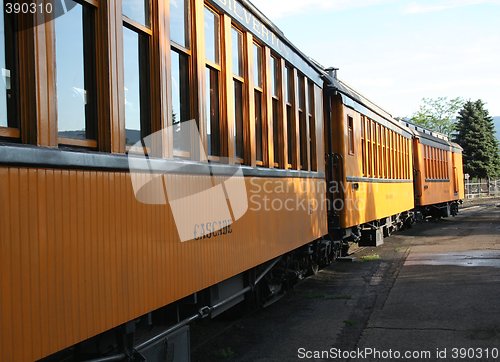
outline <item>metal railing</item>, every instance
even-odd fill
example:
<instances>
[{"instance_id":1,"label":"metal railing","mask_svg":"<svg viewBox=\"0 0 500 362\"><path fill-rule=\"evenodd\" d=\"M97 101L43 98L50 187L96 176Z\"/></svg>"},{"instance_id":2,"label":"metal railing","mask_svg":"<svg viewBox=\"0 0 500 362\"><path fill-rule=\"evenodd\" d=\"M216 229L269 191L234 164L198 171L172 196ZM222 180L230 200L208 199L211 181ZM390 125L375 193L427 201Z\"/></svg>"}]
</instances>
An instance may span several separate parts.
<instances>
[{"instance_id":1,"label":"metal railing","mask_svg":"<svg viewBox=\"0 0 500 362\"><path fill-rule=\"evenodd\" d=\"M486 180L479 182L472 182L469 180L465 180L465 198L468 199L500 196L500 180Z\"/></svg>"}]
</instances>

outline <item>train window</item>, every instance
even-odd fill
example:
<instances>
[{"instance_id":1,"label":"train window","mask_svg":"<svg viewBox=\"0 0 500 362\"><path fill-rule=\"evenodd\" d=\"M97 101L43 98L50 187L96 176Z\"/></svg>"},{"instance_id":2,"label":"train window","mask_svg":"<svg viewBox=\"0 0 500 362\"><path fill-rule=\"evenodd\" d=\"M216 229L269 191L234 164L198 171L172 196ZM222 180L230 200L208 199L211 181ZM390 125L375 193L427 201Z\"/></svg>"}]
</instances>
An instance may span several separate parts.
<instances>
[{"instance_id":1,"label":"train window","mask_svg":"<svg viewBox=\"0 0 500 362\"><path fill-rule=\"evenodd\" d=\"M378 169L379 175L378 173L379 178L383 178L384 177L383 172L383 167L384 161L382 151L382 128L380 124L377 124L377 142L378 152L377 156L379 160L379 171Z\"/></svg>"},{"instance_id":2,"label":"train window","mask_svg":"<svg viewBox=\"0 0 500 362\"><path fill-rule=\"evenodd\" d=\"M390 177L390 171L389 173L390 165L389 150L389 146L388 129L385 127L383 127L384 145L384 154L385 166L384 170L385 174L385 178L389 179Z\"/></svg>"},{"instance_id":3,"label":"train window","mask_svg":"<svg viewBox=\"0 0 500 362\"><path fill-rule=\"evenodd\" d=\"M125 100L125 115L126 145L132 145L150 134L149 97L149 59L148 54L149 40L149 36L133 27L124 26L123 31L124 78Z\"/></svg>"},{"instance_id":4,"label":"train window","mask_svg":"<svg viewBox=\"0 0 500 362\"><path fill-rule=\"evenodd\" d=\"M376 145L377 140L376 127L376 123L373 121L371 121L372 141L372 148L373 168L373 176L371 177L378 178L378 166L377 147L377 143Z\"/></svg>"},{"instance_id":5,"label":"train window","mask_svg":"<svg viewBox=\"0 0 500 362\"><path fill-rule=\"evenodd\" d=\"M254 58L253 63L254 68L253 72L254 76L254 86L255 126L256 148L256 160L259 166L263 166L265 162L264 152L265 148L266 133L263 114L264 110L263 105L264 96L263 89L263 50L261 46L254 43L253 46L253 54Z\"/></svg>"},{"instance_id":6,"label":"train window","mask_svg":"<svg viewBox=\"0 0 500 362\"><path fill-rule=\"evenodd\" d=\"M173 139L174 156L189 157L191 153L191 139L184 134L181 129L182 123L191 120L191 87L190 72L192 61L190 46L190 13L189 0L170 1L170 26L171 48L171 64L172 106L172 124L174 128Z\"/></svg>"},{"instance_id":7,"label":"train window","mask_svg":"<svg viewBox=\"0 0 500 362\"><path fill-rule=\"evenodd\" d=\"M273 131L273 139L274 161L274 167L282 167L282 162L280 142L282 138L282 127L280 106L281 74L281 69L280 60L273 56L271 59L271 66L270 68L271 72L270 77L271 77L272 109Z\"/></svg>"},{"instance_id":8,"label":"train window","mask_svg":"<svg viewBox=\"0 0 500 362\"><path fill-rule=\"evenodd\" d=\"M95 44L94 9L91 5L84 5L71 1L74 8L64 16L57 17L55 21L56 80L57 96L57 111L59 143L81 146L97 147L96 116L95 57Z\"/></svg>"},{"instance_id":9,"label":"train window","mask_svg":"<svg viewBox=\"0 0 500 362\"><path fill-rule=\"evenodd\" d=\"M172 83L172 123L174 128L173 141L174 151L177 155L189 157L191 146L190 139L183 136L180 125L190 119L190 102L189 81L189 67L190 57L183 52L172 50L171 55Z\"/></svg>"},{"instance_id":10,"label":"train window","mask_svg":"<svg viewBox=\"0 0 500 362\"><path fill-rule=\"evenodd\" d=\"M365 145L366 139L366 133L365 116L361 116L361 151L362 157L361 155L362 169L362 174L365 178L367 176L366 157L366 143Z\"/></svg>"},{"instance_id":11,"label":"train window","mask_svg":"<svg viewBox=\"0 0 500 362\"><path fill-rule=\"evenodd\" d=\"M232 44L232 70L234 75L239 77L243 77L244 75L243 48L243 33L234 27L233 26L231 30Z\"/></svg>"},{"instance_id":12,"label":"train window","mask_svg":"<svg viewBox=\"0 0 500 362\"><path fill-rule=\"evenodd\" d=\"M206 6L204 15L205 21L205 47L206 51L205 55L207 62L210 62L214 64L220 64L220 16Z\"/></svg>"},{"instance_id":13,"label":"train window","mask_svg":"<svg viewBox=\"0 0 500 362\"><path fill-rule=\"evenodd\" d=\"M185 49L189 49L191 41L190 40L190 0L177 0L175 1L170 1L170 39L177 44Z\"/></svg>"},{"instance_id":14,"label":"train window","mask_svg":"<svg viewBox=\"0 0 500 362\"><path fill-rule=\"evenodd\" d=\"M295 163L296 147L296 138L295 119L295 115L293 110L294 104L294 73L292 68L286 66L286 74L285 78L286 84L286 107L287 129L288 160L287 168L292 168Z\"/></svg>"},{"instance_id":15,"label":"train window","mask_svg":"<svg viewBox=\"0 0 500 362\"><path fill-rule=\"evenodd\" d=\"M234 141L235 157L238 163L243 163L244 157L244 116L243 101L244 103L243 94L244 75L243 48L243 34L236 28L232 27L231 31L232 41L232 52L234 99L234 127Z\"/></svg>"},{"instance_id":16,"label":"train window","mask_svg":"<svg viewBox=\"0 0 500 362\"><path fill-rule=\"evenodd\" d=\"M308 170L307 140L307 127L306 120L305 97L305 79L303 75L298 75L298 87L297 91L298 97L298 104L299 126L299 131L300 153L300 170Z\"/></svg>"},{"instance_id":17,"label":"train window","mask_svg":"<svg viewBox=\"0 0 500 362\"><path fill-rule=\"evenodd\" d=\"M150 5L149 0L122 0L122 12L124 16L137 23L144 26L149 27L150 25Z\"/></svg>"},{"instance_id":18,"label":"train window","mask_svg":"<svg viewBox=\"0 0 500 362\"><path fill-rule=\"evenodd\" d=\"M373 177L373 163L372 158L371 129L371 121L370 119L366 119L366 132L367 162L367 176L369 177Z\"/></svg>"},{"instance_id":19,"label":"train window","mask_svg":"<svg viewBox=\"0 0 500 362\"><path fill-rule=\"evenodd\" d=\"M12 137L17 138L20 136L19 131L19 125L17 117L17 96L16 92L17 84L16 54L15 29L15 14L8 14L3 9L0 13L0 67L2 71L0 85L0 137Z\"/></svg>"},{"instance_id":20,"label":"train window","mask_svg":"<svg viewBox=\"0 0 500 362\"><path fill-rule=\"evenodd\" d=\"M207 133L207 153L211 156L222 156L220 141L220 135L221 131L220 122L220 96L219 89L221 68L220 67L220 16L207 7L205 7L204 15L205 27L206 61L206 79L207 91L206 95L207 119L206 127Z\"/></svg>"},{"instance_id":21,"label":"train window","mask_svg":"<svg viewBox=\"0 0 500 362\"><path fill-rule=\"evenodd\" d=\"M348 121L347 123L348 133L348 150L349 154L353 155L354 153L354 139L353 122L353 118L350 116L347 117Z\"/></svg>"},{"instance_id":22,"label":"train window","mask_svg":"<svg viewBox=\"0 0 500 362\"><path fill-rule=\"evenodd\" d=\"M316 140L315 113L315 106L314 85L310 80L308 83L308 112L309 134L309 143L310 147L309 154L310 158L309 163L311 171L316 171L317 167Z\"/></svg>"}]
</instances>

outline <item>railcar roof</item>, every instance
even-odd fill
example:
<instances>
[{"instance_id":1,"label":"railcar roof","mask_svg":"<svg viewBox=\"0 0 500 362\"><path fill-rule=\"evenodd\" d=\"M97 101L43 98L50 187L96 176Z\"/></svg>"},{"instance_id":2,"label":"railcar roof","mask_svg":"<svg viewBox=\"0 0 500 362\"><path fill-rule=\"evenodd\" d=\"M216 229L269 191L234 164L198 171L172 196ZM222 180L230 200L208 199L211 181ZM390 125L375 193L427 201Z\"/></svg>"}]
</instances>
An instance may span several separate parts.
<instances>
[{"instance_id":1,"label":"railcar roof","mask_svg":"<svg viewBox=\"0 0 500 362\"><path fill-rule=\"evenodd\" d=\"M458 151L463 151L462 147L456 143L450 141L448 136L443 134L423 127L415 124L408 121L401 121L401 123L405 125L414 135L414 136L418 138L422 138L444 145L448 146Z\"/></svg>"},{"instance_id":2,"label":"railcar roof","mask_svg":"<svg viewBox=\"0 0 500 362\"><path fill-rule=\"evenodd\" d=\"M403 124L394 119L392 115L351 87L341 80L332 76L328 75L327 80L328 85L327 86L328 89L336 91L340 93L344 96L361 105L365 108L399 128L406 132L410 136L412 135L411 131ZM370 118L371 114L364 114Z\"/></svg>"}]
</instances>

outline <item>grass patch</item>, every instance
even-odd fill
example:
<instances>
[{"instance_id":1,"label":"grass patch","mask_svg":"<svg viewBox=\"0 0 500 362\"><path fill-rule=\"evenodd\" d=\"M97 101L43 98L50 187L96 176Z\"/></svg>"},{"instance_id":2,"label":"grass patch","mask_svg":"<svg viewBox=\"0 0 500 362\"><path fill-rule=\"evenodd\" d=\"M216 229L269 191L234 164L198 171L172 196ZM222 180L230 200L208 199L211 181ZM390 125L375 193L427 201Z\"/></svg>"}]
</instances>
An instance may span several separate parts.
<instances>
[{"instance_id":1,"label":"grass patch","mask_svg":"<svg viewBox=\"0 0 500 362\"><path fill-rule=\"evenodd\" d=\"M213 353L214 357L221 360L226 360L235 357L236 353L233 351L231 347L227 347L218 350Z\"/></svg>"},{"instance_id":2,"label":"grass patch","mask_svg":"<svg viewBox=\"0 0 500 362\"><path fill-rule=\"evenodd\" d=\"M351 327L355 325L356 323L355 321L349 320L344 320L343 322L346 326L350 326Z\"/></svg>"},{"instance_id":3,"label":"grass patch","mask_svg":"<svg viewBox=\"0 0 500 362\"><path fill-rule=\"evenodd\" d=\"M380 256L377 254L373 254L371 255L361 256L360 259L363 262L375 261L380 260Z\"/></svg>"}]
</instances>

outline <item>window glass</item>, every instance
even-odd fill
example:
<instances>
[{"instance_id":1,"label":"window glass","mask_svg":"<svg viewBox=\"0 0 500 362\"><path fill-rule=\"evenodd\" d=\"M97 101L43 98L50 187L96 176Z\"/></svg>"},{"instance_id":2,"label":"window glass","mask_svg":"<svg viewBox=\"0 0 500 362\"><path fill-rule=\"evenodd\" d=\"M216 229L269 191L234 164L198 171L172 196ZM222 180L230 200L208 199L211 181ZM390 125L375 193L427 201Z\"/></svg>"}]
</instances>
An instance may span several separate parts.
<instances>
[{"instance_id":1,"label":"window glass","mask_svg":"<svg viewBox=\"0 0 500 362\"><path fill-rule=\"evenodd\" d=\"M274 156L274 162L281 165L280 148L280 144L279 142L281 134L280 120L279 103L278 99L273 98L272 103L272 108L273 130L273 134Z\"/></svg>"},{"instance_id":2,"label":"window glass","mask_svg":"<svg viewBox=\"0 0 500 362\"><path fill-rule=\"evenodd\" d=\"M187 85L189 84L188 61L187 56L180 54L175 51L171 51L172 67L172 120L174 128L174 150L190 151L190 137L181 132L181 124L189 120L190 106L189 88Z\"/></svg>"},{"instance_id":3,"label":"window glass","mask_svg":"<svg viewBox=\"0 0 500 362\"><path fill-rule=\"evenodd\" d=\"M140 82L140 77L141 71L139 61L139 34L125 27L123 28L124 54L124 77L125 99L125 117L126 139L127 145L136 144L141 138L141 105Z\"/></svg>"},{"instance_id":4,"label":"window glass","mask_svg":"<svg viewBox=\"0 0 500 362\"><path fill-rule=\"evenodd\" d=\"M280 82L280 64L279 60L273 57L271 57L271 72L270 76L272 80L271 84L272 90L272 95L276 97L279 97Z\"/></svg>"},{"instance_id":5,"label":"window glass","mask_svg":"<svg viewBox=\"0 0 500 362\"><path fill-rule=\"evenodd\" d=\"M262 92L255 90L255 126L256 148L256 161L264 161L263 156L263 127L262 120L263 122L262 115Z\"/></svg>"},{"instance_id":6,"label":"window glass","mask_svg":"<svg viewBox=\"0 0 500 362\"><path fill-rule=\"evenodd\" d=\"M220 156L220 141L219 136L220 132L219 119L219 76L217 71L207 67L206 70L206 81L208 89L206 103L207 122L206 126L207 130L208 146L207 154L214 156Z\"/></svg>"},{"instance_id":7,"label":"window glass","mask_svg":"<svg viewBox=\"0 0 500 362\"><path fill-rule=\"evenodd\" d=\"M15 103L14 92L15 86L14 82L15 78L14 59L14 49L15 47L13 43L14 37L12 26L12 15L7 14L2 10L0 13L0 69L1 73L0 88L0 127L19 127L13 113L15 109ZM0 1L0 6L4 6L3 1Z\"/></svg>"},{"instance_id":8,"label":"window glass","mask_svg":"<svg viewBox=\"0 0 500 362\"><path fill-rule=\"evenodd\" d=\"M235 110L234 138L235 140L235 156L242 159L244 158L244 141L243 118L243 84L235 79L234 84Z\"/></svg>"},{"instance_id":9,"label":"window glass","mask_svg":"<svg viewBox=\"0 0 500 362\"><path fill-rule=\"evenodd\" d=\"M256 44L253 45L254 51L253 50L254 58L254 78L255 86L262 88L263 84L262 79L262 47Z\"/></svg>"},{"instance_id":10,"label":"window glass","mask_svg":"<svg viewBox=\"0 0 500 362\"><path fill-rule=\"evenodd\" d=\"M189 28L188 26L189 22L187 21L189 12L189 1L183 0L170 0L170 34L171 40L185 48L190 48L189 39Z\"/></svg>"},{"instance_id":11,"label":"window glass","mask_svg":"<svg viewBox=\"0 0 500 362\"><path fill-rule=\"evenodd\" d=\"M243 68L242 54L243 44L243 36L241 32L233 27L231 32L232 38L232 63L233 73L242 78L244 73Z\"/></svg>"},{"instance_id":12,"label":"window glass","mask_svg":"<svg viewBox=\"0 0 500 362\"><path fill-rule=\"evenodd\" d=\"M63 16L57 17L55 21L56 67L57 107L58 117L58 133L60 137L79 139L95 139L95 133L93 128L92 99L94 91L91 83L93 58L85 53L85 44L84 37L90 34L84 34L84 26L92 27L91 23L84 24L84 19L88 19L90 10L72 1L75 6L72 10ZM94 46L93 39L89 39L90 47Z\"/></svg>"},{"instance_id":13,"label":"window glass","mask_svg":"<svg viewBox=\"0 0 500 362\"><path fill-rule=\"evenodd\" d=\"M288 164L292 165L294 160L295 150L296 145L295 140L294 119L293 112L292 108L290 104L287 104L286 110L287 114L286 113L287 119L287 134L288 156Z\"/></svg>"},{"instance_id":14,"label":"window glass","mask_svg":"<svg viewBox=\"0 0 500 362\"><path fill-rule=\"evenodd\" d=\"M151 26L150 25L149 6L149 0L122 0L122 11L123 15L136 22L147 27Z\"/></svg>"},{"instance_id":15,"label":"window glass","mask_svg":"<svg viewBox=\"0 0 500 362\"><path fill-rule=\"evenodd\" d=\"M205 12L204 16L205 22L205 37L206 57L207 61L217 64L219 64L219 15L216 14L211 10L205 7Z\"/></svg>"}]
</instances>

